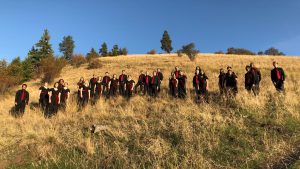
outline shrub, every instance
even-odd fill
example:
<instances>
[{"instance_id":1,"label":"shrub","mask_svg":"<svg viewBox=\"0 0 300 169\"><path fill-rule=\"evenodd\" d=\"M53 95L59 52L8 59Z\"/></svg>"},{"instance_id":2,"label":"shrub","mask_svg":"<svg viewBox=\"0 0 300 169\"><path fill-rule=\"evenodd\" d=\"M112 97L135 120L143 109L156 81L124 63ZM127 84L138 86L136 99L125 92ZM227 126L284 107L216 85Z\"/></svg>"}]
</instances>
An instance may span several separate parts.
<instances>
[{"instance_id":1,"label":"shrub","mask_svg":"<svg viewBox=\"0 0 300 169\"><path fill-rule=\"evenodd\" d=\"M242 55L257 55L255 53L247 49L241 48L234 48L232 47L227 49L227 54L231 54Z\"/></svg>"},{"instance_id":2,"label":"shrub","mask_svg":"<svg viewBox=\"0 0 300 169\"><path fill-rule=\"evenodd\" d=\"M199 51L195 49L195 44L193 43L192 43L182 46L182 49L178 51L177 50L177 54L179 51L179 53L183 53L187 55L191 61L194 61L196 57L196 56L199 52Z\"/></svg>"},{"instance_id":3,"label":"shrub","mask_svg":"<svg viewBox=\"0 0 300 169\"><path fill-rule=\"evenodd\" d=\"M83 64L87 62L86 58L82 55L74 55L71 61L71 65L78 68L79 67Z\"/></svg>"},{"instance_id":4,"label":"shrub","mask_svg":"<svg viewBox=\"0 0 300 169\"><path fill-rule=\"evenodd\" d=\"M98 69L102 67L103 66L100 61L99 59L93 59L89 62L88 67L88 69Z\"/></svg>"},{"instance_id":5,"label":"shrub","mask_svg":"<svg viewBox=\"0 0 300 169\"><path fill-rule=\"evenodd\" d=\"M56 77L58 77L62 69L65 65L65 63L60 59L58 59L54 57L50 57L43 59L41 62L41 69L43 74L42 81L43 82L49 82L49 83L53 82Z\"/></svg>"},{"instance_id":6,"label":"shrub","mask_svg":"<svg viewBox=\"0 0 300 169\"><path fill-rule=\"evenodd\" d=\"M157 53L155 49L153 49L149 51L148 50L147 54L155 55Z\"/></svg>"},{"instance_id":7,"label":"shrub","mask_svg":"<svg viewBox=\"0 0 300 169\"><path fill-rule=\"evenodd\" d=\"M277 49L273 47L272 47L268 49L263 53L266 55L279 56L283 56L286 55L282 52L281 52Z\"/></svg>"},{"instance_id":8,"label":"shrub","mask_svg":"<svg viewBox=\"0 0 300 169\"><path fill-rule=\"evenodd\" d=\"M220 50L220 51L215 52L215 54L224 54L224 52Z\"/></svg>"}]
</instances>

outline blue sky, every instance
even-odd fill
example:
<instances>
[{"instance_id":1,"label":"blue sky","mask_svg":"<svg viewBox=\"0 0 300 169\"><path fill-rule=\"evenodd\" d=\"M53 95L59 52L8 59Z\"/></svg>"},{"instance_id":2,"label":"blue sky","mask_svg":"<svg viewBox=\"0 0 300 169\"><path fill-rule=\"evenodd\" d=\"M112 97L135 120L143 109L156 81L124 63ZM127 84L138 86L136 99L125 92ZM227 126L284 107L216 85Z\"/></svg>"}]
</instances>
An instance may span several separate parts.
<instances>
[{"instance_id":1,"label":"blue sky","mask_svg":"<svg viewBox=\"0 0 300 169\"><path fill-rule=\"evenodd\" d=\"M76 44L75 52L85 54L93 47L98 50L101 44L105 41L110 47L115 44L128 49L131 54L145 53L151 49L155 49L160 53L160 40L164 30L168 30L173 42L173 48L177 49L190 42L194 42L201 52L207 53L221 50L225 51L229 47L242 47L255 51L264 50L272 46L277 48L289 55L300 55L300 0L294 0L208 0L117 0L0 0L0 59L10 60L17 56L25 57L30 49L40 38L45 28L50 31L52 44L56 54L59 55L58 46L64 35L72 35Z\"/></svg>"}]
</instances>

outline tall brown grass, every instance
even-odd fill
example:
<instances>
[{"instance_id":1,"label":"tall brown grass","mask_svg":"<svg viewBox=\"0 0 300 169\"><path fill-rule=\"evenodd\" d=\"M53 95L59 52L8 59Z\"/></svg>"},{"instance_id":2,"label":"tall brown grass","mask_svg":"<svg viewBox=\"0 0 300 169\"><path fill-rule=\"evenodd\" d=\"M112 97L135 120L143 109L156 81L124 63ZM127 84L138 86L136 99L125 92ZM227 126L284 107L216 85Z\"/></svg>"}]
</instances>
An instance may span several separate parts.
<instances>
[{"instance_id":1,"label":"tall brown grass","mask_svg":"<svg viewBox=\"0 0 300 169\"><path fill-rule=\"evenodd\" d=\"M72 97L67 108L66 112L59 112L57 116L50 119L45 119L41 111L32 104L27 108L24 117L16 119L8 114L14 102L13 94L1 99L0 110L0 167L41 168L253 168L257 167L268 168L277 160L288 152L293 150L293 145L300 137L300 110L299 99L300 59L296 57L241 56L216 54L200 54L193 63L186 56L178 57L174 55L135 55L120 57L105 57L100 59L103 66L99 69L87 69L87 64L77 68L68 66L63 69L60 77L69 83L72 93L76 91L76 84L81 76L89 79L93 74L102 75L108 70L111 74L120 74L123 69L137 80L140 70L149 71L160 68L164 74L165 78L162 84L163 91L157 99L136 95L129 101L121 97L108 100L102 99L94 106L88 106L81 112L77 112L76 99ZM228 65L232 66L238 77L239 85L239 93L236 99L227 101L218 96L218 76L219 68L224 68ZM187 73L188 81L189 97L185 100L174 99L167 95L168 77L171 71L177 65ZM195 103L192 88L192 80L194 69L197 65L204 69L209 78L210 103ZM244 66L254 61L262 71L261 93L257 98L243 90ZM278 94L270 82L270 72L274 58L285 70L287 75L286 86L286 94ZM28 85L32 103L36 103L38 99L39 80L28 82ZM106 128L97 134L91 134L88 129L93 123Z\"/></svg>"}]
</instances>

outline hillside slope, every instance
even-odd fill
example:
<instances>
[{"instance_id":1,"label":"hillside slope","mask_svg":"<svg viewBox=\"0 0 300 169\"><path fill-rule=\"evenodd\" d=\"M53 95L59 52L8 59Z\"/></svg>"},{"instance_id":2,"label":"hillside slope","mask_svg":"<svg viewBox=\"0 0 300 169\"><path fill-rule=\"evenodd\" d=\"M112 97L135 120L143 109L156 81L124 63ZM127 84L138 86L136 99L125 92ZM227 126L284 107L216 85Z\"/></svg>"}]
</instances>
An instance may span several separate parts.
<instances>
[{"instance_id":1,"label":"hillside slope","mask_svg":"<svg viewBox=\"0 0 300 169\"><path fill-rule=\"evenodd\" d=\"M76 92L76 84L81 76L90 79L92 74L103 75L107 71L118 76L123 68L137 80L140 70L152 72L155 68L161 68L165 78L162 84L163 91L157 99L136 95L129 102L121 97L108 100L102 99L95 107L89 106L82 112L77 112L75 97L71 100L66 112L61 112L51 119L45 119L39 109L35 107L38 101L39 80L28 82L28 89L31 95L31 106L27 109L22 119L16 119L8 113L14 102L13 92L1 99L0 110L0 168L128 168L265 168L270 167L289 152L293 151L295 142L300 140L300 91L299 87L300 71L300 58L294 57L240 56L200 54L194 63L186 57L178 57L174 55L135 55L120 57L109 57L100 59L103 65L101 69L88 70L86 65L76 68L69 66L65 67L60 77L69 83L72 93ZM186 100L173 99L167 95L168 77L171 71L177 65L185 71L188 77L188 90L192 89L192 79L196 65L204 69L209 78L210 103L195 104L192 92ZM239 93L235 101L226 101L218 96L218 74L221 67L226 68L227 64L232 66L238 77L239 85ZM262 71L261 94L257 97L248 94L243 87L244 81L245 65L254 62ZM287 75L285 95L276 93L270 79L270 72L274 58L285 70ZM104 129L97 134L91 134L87 129L93 124L101 125Z\"/></svg>"}]
</instances>

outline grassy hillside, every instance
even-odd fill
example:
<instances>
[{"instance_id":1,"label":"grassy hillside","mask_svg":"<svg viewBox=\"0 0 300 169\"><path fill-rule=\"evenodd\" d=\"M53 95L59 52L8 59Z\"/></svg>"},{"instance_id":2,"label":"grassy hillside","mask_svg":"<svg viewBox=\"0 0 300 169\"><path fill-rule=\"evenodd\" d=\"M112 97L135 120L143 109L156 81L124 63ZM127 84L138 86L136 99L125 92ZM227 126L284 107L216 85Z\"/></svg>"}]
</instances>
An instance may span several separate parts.
<instances>
[{"instance_id":1,"label":"grassy hillside","mask_svg":"<svg viewBox=\"0 0 300 169\"><path fill-rule=\"evenodd\" d=\"M28 86L31 96L31 108L27 108L24 117L17 120L8 114L14 102L14 91L1 98L0 111L0 168L143 168L269 168L287 155L295 150L295 144L300 138L300 91L299 87L300 71L300 58L291 57L235 56L200 54L194 63L186 57L178 57L174 55L136 55L113 58L109 57L100 59L103 64L102 69L88 70L85 65L77 69L69 66L65 67L60 77L69 82L72 93L76 91L76 84L81 76L89 79L93 74L102 75L108 70L111 74L119 74L123 68L137 80L140 70L147 70L151 71L160 67L165 77L162 85L164 89L157 99L139 96L135 96L128 102L121 97L109 100L102 99L95 107L89 106L82 112L77 112L75 99L71 100L66 112L61 112L51 119L45 119L39 109L35 108L38 98L39 80L29 82ZM210 104L204 103L196 104L192 92L186 100L173 99L167 95L168 76L175 65L179 66L187 73L188 81L188 90L192 89L192 78L196 64L204 69L209 78ZM238 76L239 88L239 93L235 101L226 101L218 96L218 74L221 67L226 68L227 65L231 65ZM244 81L245 65L254 62L262 71L261 94L257 97L248 94L243 87ZM270 72L274 58L285 70L287 75L285 95L276 93L270 79ZM91 134L87 129L93 124L101 125L103 130L96 134Z\"/></svg>"}]
</instances>

